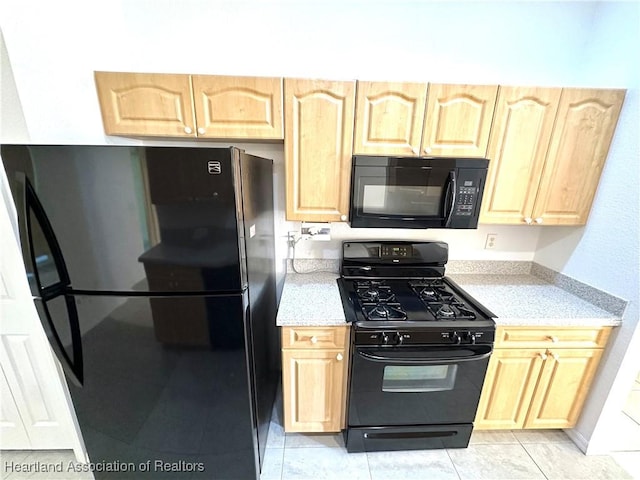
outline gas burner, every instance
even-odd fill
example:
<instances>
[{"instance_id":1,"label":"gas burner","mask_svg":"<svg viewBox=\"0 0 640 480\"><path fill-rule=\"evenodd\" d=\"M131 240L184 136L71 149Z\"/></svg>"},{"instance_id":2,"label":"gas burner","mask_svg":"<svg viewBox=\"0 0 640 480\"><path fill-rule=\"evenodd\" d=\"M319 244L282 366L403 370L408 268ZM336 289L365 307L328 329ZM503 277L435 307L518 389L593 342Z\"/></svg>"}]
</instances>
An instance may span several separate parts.
<instances>
[{"instance_id":1,"label":"gas burner","mask_svg":"<svg viewBox=\"0 0 640 480\"><path fill-rule=\"evenodd\" d=\"M431 311L437 320L445 320L450 319L463 320L474 320L476 317L475 313L470 310L463 304L459 302L454 302L450 303L426 303L427 308Z\"/></svg>"},{"instance_id":2,"label":"gas burner","mask_svg":"<svg viewBox=\"0 0 640 480\"><path fill-rule=\"evenodd\" d=\"M382 302L386 303L395 301L395 296L392 292L390 287L381 281L356 281L356 295L365 302L374 303Z\"/></svg>"},{"instance_id":3,"label":"gas burner","mask_svg":"<svg viewBox=\"0 0 640 480\"><path fill-rule=\"evenodd\" d=\"M414 290L423 301L428 303L431 302L451 302L454 298L454 294L447 289L444 285L440 284L441 285L421 286L413 286Z\"/></svg>"},{"instance_id":4,"label":"gas burner","mask_svg":"<svg viewBox=\"0 0 640 480\"><path fill-rule=\"evenodd\" d=\"M363 303L362 305L363 311L367 320L373 321L396 320L405 320L407 315L398 303L381 303L373 304Z\"/></svg>"}]
</instances>

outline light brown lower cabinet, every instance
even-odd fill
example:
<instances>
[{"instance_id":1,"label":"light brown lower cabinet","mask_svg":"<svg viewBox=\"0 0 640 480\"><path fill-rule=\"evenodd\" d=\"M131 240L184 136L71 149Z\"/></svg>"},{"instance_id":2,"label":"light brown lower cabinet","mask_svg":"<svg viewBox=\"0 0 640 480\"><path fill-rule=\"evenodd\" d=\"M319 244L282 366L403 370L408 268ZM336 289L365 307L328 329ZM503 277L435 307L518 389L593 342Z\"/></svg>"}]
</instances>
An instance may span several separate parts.
<instances>
[{"instance_id":1,"label":"light brown lower cabinet","mask_svg":"<svg viewBox=\"0 0 640 480\"><path fill-rule=\"evenodd\" d=\"M285 432L338 432L344 428L345 421L349 334L349 327L282 327L283 392L284 424Z\"/></svg>"},{"instance_id":2,"label":"light brown lower cabinet","mask_svg":"<svg viewBox=\"0 0 640 480\"><path fill-rule=\"evenodd\" d=\"M509 429L570 428L576 424L610 332L611 327L587 328L552 328L498 327L496 334L496 346L489 364L474 424L475 429ZM592 342L594 347L586 348L581 345ZM533 348L523 348L523 344L528 346Z\"/></svg>"}]
</instances>

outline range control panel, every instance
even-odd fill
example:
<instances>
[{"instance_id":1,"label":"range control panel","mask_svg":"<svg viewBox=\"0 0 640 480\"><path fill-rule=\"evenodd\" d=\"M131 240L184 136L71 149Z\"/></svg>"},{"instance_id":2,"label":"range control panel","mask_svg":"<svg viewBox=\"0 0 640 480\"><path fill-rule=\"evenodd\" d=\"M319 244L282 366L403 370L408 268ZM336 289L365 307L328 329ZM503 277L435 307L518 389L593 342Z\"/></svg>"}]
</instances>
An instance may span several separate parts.
<instances>
[{"instance_id":1,"label":"range control panel","mask_svg":"<svg viewBox=\"0 0 640 480\"><path fill-rule=\"evenodd\" d=\"M383 346L423 345L427 344L458 345L493 344L495 333L493 329L463 329L449 329L413 330L409 329L401 330L358 330L355 334L355 345Z\"/></svg>"}]
</instances>

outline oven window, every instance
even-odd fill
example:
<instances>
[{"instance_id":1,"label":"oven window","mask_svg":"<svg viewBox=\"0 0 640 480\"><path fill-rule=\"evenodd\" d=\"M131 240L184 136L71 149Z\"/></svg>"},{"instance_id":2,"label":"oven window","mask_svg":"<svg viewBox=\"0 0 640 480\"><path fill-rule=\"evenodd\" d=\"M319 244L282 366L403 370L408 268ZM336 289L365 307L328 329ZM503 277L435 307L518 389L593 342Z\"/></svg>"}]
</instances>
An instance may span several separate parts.
<instances>
[{"instance_id":1,"label":"oven window","mask_svg":"<svg viewBox=\"0 0 640 480\"><path fill-rule=\"evenodd\" d=\"M383 376L382 391L387 392L431 392L453 390L457 371L457 365L424 365L415 366L411 365L409 366L385 366Z\"/></svg>"},{"instance_id":2,"label":"oven window","mask_svg":"<svg viewBox=\"0 0 640 480\"><path fill-rule=\"evenodd\" d=\"M384 185L365 184L363 193L362 210L363 214L379 214L413 216L438 216L441 204L442 187L436 186Z\"/></svg>"}]
</instances>

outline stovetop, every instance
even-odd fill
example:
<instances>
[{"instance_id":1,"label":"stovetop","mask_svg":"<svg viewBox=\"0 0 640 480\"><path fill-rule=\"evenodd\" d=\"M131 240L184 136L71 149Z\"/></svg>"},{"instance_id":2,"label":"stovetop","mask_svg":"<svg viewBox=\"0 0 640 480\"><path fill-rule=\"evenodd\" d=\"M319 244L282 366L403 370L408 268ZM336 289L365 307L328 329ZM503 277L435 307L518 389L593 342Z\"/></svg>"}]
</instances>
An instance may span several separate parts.
<instances>
[{"instance_id":1,"label":"stovetop","mask_svg":"<svg viewBox=\"0 0 640 480\"><path fill-rule=\"evenodd\" d=\"M443 242L380 242L344 242L341 275L338 284L346 318L355 328L355 337L367 344L402 345L424 341L428 343L475 343L479 338L484 342L493 341L495 329L494 315L445 275L445 265L448 259L448 245Z\"/></svg>"}]
</instances>

